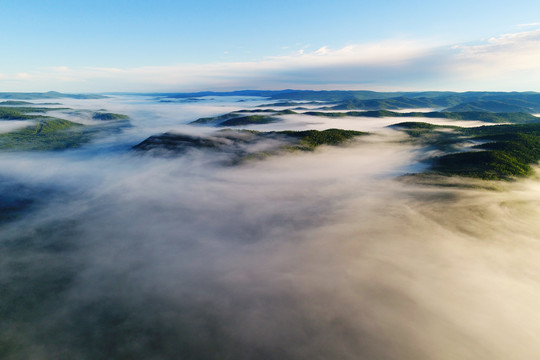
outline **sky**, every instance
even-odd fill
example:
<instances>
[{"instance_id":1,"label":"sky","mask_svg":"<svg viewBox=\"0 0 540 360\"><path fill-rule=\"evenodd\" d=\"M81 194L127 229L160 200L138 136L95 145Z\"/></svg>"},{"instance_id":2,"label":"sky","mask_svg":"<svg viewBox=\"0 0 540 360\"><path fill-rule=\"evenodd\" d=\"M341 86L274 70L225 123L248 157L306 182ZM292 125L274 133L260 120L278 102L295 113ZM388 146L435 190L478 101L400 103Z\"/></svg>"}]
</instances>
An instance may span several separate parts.
<instances>
[{"instance_id":1,"label":"sky","mask_svg":"<svg viewBox=\"0 0 540 360\"><path fill-rule=\"evenodd\" d=\"M0 0L0 91L140 92L257 89L362 89L392 91L396 90L471 90L540 91L540 1L388 1L320 1L314 0L232 1L108 0L78 1Z\"/></svg>"}]
</instances>

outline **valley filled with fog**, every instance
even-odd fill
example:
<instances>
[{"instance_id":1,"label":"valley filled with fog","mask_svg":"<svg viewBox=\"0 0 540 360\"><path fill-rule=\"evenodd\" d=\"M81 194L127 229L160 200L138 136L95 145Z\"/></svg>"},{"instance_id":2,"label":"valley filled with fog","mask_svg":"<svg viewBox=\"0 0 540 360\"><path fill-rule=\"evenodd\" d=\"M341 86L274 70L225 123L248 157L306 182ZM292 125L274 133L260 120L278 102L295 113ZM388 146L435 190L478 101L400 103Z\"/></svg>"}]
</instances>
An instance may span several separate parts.
<instances>
[{"instance_id":1,"label":"valley filled with fog","mask_svg":"<svg viewBox=\"0 0 540 360\"><path fill-rule=\"evenodd\" d=\"M0 222L0 349L7 359L483 359L537 358L540 354L540 313L536 311L540 298L540 179L538 175L513 181L449 178L431 183L405 175L423 171L427 165L422 161L433 149L408 142L406 134L388 126L404 120L393 118L317 117L298 114L279 115L279 122L241 127L259 131L347 129L368 132L341 146L321 146L312 151L283 153L230 165L230 153L194 148L181 154L164 156L132 149L148 137L166 132L212 137L216 127L188 125L195 120L268 104L269 100L258 97L210 97L163 102L151 96L114 96L104 99L60 99L61 106L77 110L108 111L129 116L130 126L98 138L78 148L61 151L0 151L0 197L9 211L10 202L27 204L21 212ZM468 127L486 125L479 121L422 118L418 121ZM52 114L77 123L94 124L79 111L68 116L60 111ZM0 132L11 131L25 123L0 124ZM275 139L249 146L264 149L272 145Z\"/></svg>"}]
</instances>

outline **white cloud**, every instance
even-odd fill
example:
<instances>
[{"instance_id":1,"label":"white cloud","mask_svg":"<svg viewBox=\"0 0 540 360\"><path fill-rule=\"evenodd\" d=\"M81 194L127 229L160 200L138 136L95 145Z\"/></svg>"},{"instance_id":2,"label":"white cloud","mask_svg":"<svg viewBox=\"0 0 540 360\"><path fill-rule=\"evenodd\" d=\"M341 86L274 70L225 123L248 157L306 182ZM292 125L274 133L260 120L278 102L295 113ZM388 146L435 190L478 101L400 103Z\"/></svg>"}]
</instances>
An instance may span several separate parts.
<instances>
[{"instance_id":1,"label":"white cloud","mask_svg":"<svg viewBox=\"0 0 540 360\"><path fill-rule=\"evenodd\" d=\"M324 55L328 53L329 51L327 47L328 46L324 46L320 48L316 51L315 50L315 54L320 55Z\"/></svg>"},{"instance_id":2,"label":"white cloud","mask_svg":"<svg viewBox=\"0 0 540 360\"><path fill-rule=\"evenodd\" d=\"M473 46L461 46L458 53L455 57L457 61L454 72L462 73L482 79L483 78L493 77L497 79L501 79L510 76L518 76L512 81L516 84L531 77L538 81L540 80L540 30L530 31L503 35L489 39L487 43Z\"/></svg>"},{"instance_id":3,"label":"white cloud","mask_svg":"<svg viewBox=\"0 0 540 360\"><path fill-rule=\"evenodd\" d=\"M332 69L336 67L363 66L371 66L375 64L391 66L420 55L425 50L412 43L406 43L395 41L390 41L383 43L356 45L334 50L325 46L313 52L308 52L304 49L287 56L273 57L251 62L229 62L209 64L182 64L167 66L149 66L125 69L98 67L70 68L65 66L61 66L44 69L32 73L32 83L72 83L72 90L114 91L118 90L137 91L181 89L237 87L265 87L274 82L273 87L281 87L280 83L302 86L302 84L295 84L294 72L302 72L311 69ZM256 82L262 82L260 86L256 86Z\"/></svg>"},{"instance_id":4,"label":"white cloud","mask_svg":"<svg viewBox=\"0 0 540 360\"><path fill-rule=\"evenodd\" d=\"M540 26L540 22L533 22L531 23L519 24L516 26L522 28L525 27L535 27Z\"/></svg>"},{"instance_id":5,"label":"white cloud","mask_svg":"<svg viewBox=\"0 0 540 360\"><path fill-rule=\"evenodd\" d=\"M306 46L285 56L276 56L248 62L226 62L206 64L181 64L165 66L148 66L132 68L89 67L71 68L64 66L24 72L13 75L5 74L3 78L4 91L17 90L42 90L57 89L65 91L187 91L207 89L221 90L246 88L261 89L306 88L359 88L396 90L401 89L425 89L466 90L470 89L503 90L538 90L540 77L540 30L534 30L500 35L474 45L463 44L441 45L419 41L392 39L372 43L356 44L337 49L324 46L309 52Z\"/></svg>"}]
</instances>

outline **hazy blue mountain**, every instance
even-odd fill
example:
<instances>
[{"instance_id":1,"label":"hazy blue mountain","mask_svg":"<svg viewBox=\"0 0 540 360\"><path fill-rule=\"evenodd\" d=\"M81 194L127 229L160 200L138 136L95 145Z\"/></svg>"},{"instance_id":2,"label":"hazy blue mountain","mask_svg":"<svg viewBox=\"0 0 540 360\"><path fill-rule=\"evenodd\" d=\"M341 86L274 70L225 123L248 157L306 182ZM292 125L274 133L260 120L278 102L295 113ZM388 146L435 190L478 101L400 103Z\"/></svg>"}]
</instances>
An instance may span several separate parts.
<instances>
[{"instance_id":1,"label":"hazy blue mountain","mask_svg":"<svg viewBox=\"0 0 540 360\"><path fill-rule=\"evenodd\" d=\"M509 100L475 101L462 103L446 109L446 111L479 111L502 112L540 112L540 103L528 102L530 101L515 99L507 99Z\"/></svg>"},{"instance_id":2,"label":"hazy blue mountain","mask_svg":"<svg viewBox=\"0 0 540 360\"><path fill-rule=\"evenodd\" d=\"M326 117L400 117L435 118L458 120L474 120L495 123L535 123L540 122L540 118L528 113L521 112L495 113L484 111L474 111L452 112L443 111L427 112L409 112L405 113L386 110L372 110L368 111L329 112L317 111L309 111L302 113L305 115Z\"/></svg>"},{"instance_id":3,"label":"hazy blue mountain","mask_svg":"<svg viewBox=\"0 0 540 360\"><path fill-rule=\"evenodd\" d=\"M298 106L294 101L311 101L334 103L329 109L340 110L367 110L390 109L419 108L443 108L449 111L478 111L501 112L540 112L540 94L532 92L465 92L461 93L455 92L385 92L363 91L325 91L291 90L272 91L256 90L241 90L243 91L223 92L171 93L163 93L147 94L161 97L165 99L192 99L205 96L258 96L280 101L277 106Z\"/></svg>"},{"instance_id":4,"label":"hazy blue mountain","mask_svg":"<svg viewBox=\"0 0 540 360\"><path fill-rule=\"evenodd\" d=\"M101 99L107 96L96 94L72 94L62 93L54 91L50 91L48 92L34 92L30 93L16 92L0 92L0 99L18 99L25 100L48 99L68 98L77 99Z\"/></svg>"}]
</instances>

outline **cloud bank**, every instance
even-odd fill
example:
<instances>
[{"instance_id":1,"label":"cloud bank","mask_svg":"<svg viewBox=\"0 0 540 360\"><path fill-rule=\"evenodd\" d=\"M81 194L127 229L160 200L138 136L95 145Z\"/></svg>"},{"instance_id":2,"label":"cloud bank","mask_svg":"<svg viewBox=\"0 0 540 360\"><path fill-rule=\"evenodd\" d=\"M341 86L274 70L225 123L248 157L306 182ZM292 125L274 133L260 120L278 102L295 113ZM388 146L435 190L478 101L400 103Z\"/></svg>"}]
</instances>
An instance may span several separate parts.
<instances>
[{"instance_id":1,"label":"cloud bank","mask_svg":"<svg viewBox=\"0 0 540 360\"><path fill-rule=\"evenodd\" d=\"M500 35L474 44L441 45L430 42L396 39L378 42L352 45L339 49L332 49L325 46L310 52L305 48L287 55L266 58L259 61L204 64L181 64L165 66L149 66L134 68L105 68L87 67L73 68L62 66L31 71L27 69L16 74L0 74L4 91L17 90L48 90L52 88L65 91L174 91L252 89L281 89L286 88L311 89L436 90L535 90L540 80L540 66L537 61L540 56L540 29Z\"/></svg>"},{"instance_id":2,"label":"cloud bank","mask_svg":"<svg viewBox=\"0 0 540 360\"><path fill-rule=\"evenodd\" d=\"M392 179L415 166L419 150L386 135L362 137L354 146L276 157L235 167L217 165L220 155L200 150L178 158L149 157L124 151L27 153L4 153L0 157L2 195L14 193L17 183L42 200L31 214L0 226L0 348L12 359L281 359L505 360L510 358L531 359L539 358L540 248L538 244L540 201L538 179L503 185L506 192L414 185ZM132 115L136 131L165 124L172 106L181 117L192 104L141 104L141 100L119 104L110 99L91 102L96 108L125 107ZM223 109L198 103L199 115Z\"/></svg>"}]
</instances>

